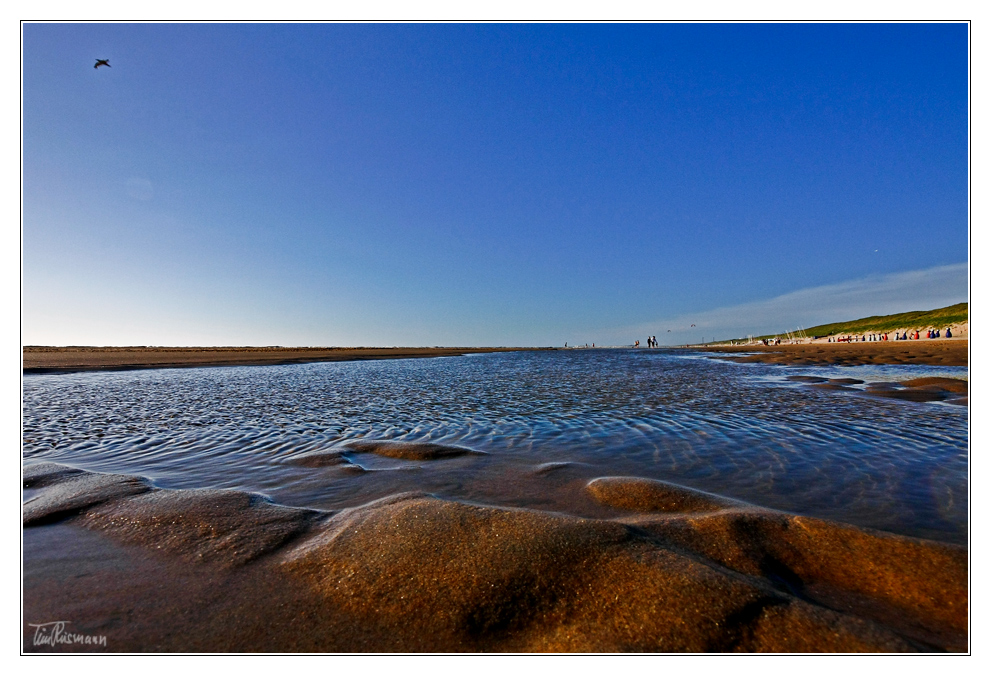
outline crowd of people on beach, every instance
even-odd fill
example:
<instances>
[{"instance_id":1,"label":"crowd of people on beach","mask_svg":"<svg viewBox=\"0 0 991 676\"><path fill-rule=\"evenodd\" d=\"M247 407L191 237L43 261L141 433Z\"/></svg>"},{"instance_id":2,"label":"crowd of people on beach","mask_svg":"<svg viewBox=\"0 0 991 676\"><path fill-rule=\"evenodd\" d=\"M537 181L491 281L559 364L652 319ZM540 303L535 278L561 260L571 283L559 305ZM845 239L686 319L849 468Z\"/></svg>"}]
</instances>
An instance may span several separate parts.
<instances>
[{"instance_id":1,"label":"crowd of people on beach","mask_svg":"<svg viewBox=\"0 0 991 676\"><path fill-rule=\"evenodd\" d=\"M867 342L888 341L889 337L888 333L872 333L858 336L854 335L850 335L841 337L829 337L827 342ZM944 331L942 336L940 329L929 329L926 335L926 339L953 338L951 330L948 326ZM913 332L903 331L902 333L894 332L894 340L921 340L920 332L917 330Z\"/></svg>"},{"instance_id":2,"label":"crowd of people on beach","mask_svg":"<svg viewBox=\"0 0 991 676\"><path fill-rule=\"evenodd\" d=\"M889 332L857 335L835 336L829 336L826 342L881 342L891 340L899 341L904 340L919 340L923 338L918 330L912 331L905 330L900 332L894 331L894 338L889 338ZM952 330L948 327L943 330L935 329L929 329L925 334L926 339L953 338ZM780 345L782 340L778 337L758 340L765 346L771 346ZM656 336L648 336L646 340L647 347L652 348L659 347ZM641 341L637 339L632 347L637 348L641 347ZM813 339L821 339L821 336L814 336ZM584 347L588 348L590 344L586 343ZM574 347L580 348L583 346L579 345ZM566 341L565 348L569 347ZM594 342L591 347L595 347ZM808 340L807 336L804 340Z\"/></svg>"}]
</instances>

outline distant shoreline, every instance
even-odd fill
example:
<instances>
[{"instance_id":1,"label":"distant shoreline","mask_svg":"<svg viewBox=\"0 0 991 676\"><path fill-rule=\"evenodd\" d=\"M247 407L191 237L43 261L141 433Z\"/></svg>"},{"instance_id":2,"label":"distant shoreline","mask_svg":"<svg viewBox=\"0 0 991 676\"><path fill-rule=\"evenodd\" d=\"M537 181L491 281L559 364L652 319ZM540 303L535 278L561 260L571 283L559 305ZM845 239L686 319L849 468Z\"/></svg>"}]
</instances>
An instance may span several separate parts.
<instances>
[{"instance_id":1,"label":"distant shoreline","mask_svg":"<svg viewBox=\"0 0 991 676\"><path fill-rule=\"evenodd\" d=\"M506 348L485 347L417 348L301 348L277 347L70 347L25 346L22 351L22 374L71 373L94 371L115 371L166 368L273 365L342 361L441 357L483 353L555 349L518 347Z\"/></svg>"}]
</instances>

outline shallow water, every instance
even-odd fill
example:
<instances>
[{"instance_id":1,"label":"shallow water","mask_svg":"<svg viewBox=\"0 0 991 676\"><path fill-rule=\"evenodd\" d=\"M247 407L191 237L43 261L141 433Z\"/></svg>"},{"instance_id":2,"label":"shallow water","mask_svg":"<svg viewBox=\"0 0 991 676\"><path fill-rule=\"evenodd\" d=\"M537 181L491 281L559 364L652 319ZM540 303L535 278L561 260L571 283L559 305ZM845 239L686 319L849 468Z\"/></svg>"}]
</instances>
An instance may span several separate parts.
<instances>
[{"instance_id":1,"label":"shallow water","mask_svg":"<svg viewBox=\"0 0 991 676\"><path fill-rule=\"evenodd\" d=\"M785 379L790 375L857 378L872 382L932 376L967 378L967 368L911 366L797 367L729 362L691 353L659 350L578 350L572 351L500 353L448 358L344 362L275 366L193 368L24 376L23 455L25 462L56 461L89 470L143 475L164 487L233 488L261 492L282 503L335 510L403 490L423 490L442 497L582 513L583 505L561 498L562 483L607 475L630 475L666 480L773 508L948 542L967 543L968 408L938 402L916 403L813 388ZM356 453L350 458L369 472L357 474L336 468L308 468L290 464L294 456L361 438L425 440L469 447L489 455L414 462ZM537 471L545 463L572 463L554 471Z\"/></svg>"}]
</instances>

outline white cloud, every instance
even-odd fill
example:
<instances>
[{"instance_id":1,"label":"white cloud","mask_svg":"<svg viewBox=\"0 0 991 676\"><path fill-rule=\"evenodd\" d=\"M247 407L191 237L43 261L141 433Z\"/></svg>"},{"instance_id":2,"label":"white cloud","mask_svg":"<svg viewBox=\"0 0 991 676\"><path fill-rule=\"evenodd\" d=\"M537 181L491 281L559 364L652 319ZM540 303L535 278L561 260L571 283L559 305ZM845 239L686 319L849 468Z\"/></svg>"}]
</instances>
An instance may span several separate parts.
<instances>
[{"instance_id":1,"label":"white cloud","mask_svg":"<svg viewBox=\"0 0 991 676\"><path fill-rule=\"evenodd\" d=\"M829 285L798 290L775 298L658 320L638 326L619 329L611 332L618 343L629 342L631 336L644 340L647 335L656 335L660 344L681 344L715 339L719 340L787 331L833 322L851 320L869 316L939 308L968 300L968 267L966 262L920 270L876 276Z\"/></svg>"}]
</instances>

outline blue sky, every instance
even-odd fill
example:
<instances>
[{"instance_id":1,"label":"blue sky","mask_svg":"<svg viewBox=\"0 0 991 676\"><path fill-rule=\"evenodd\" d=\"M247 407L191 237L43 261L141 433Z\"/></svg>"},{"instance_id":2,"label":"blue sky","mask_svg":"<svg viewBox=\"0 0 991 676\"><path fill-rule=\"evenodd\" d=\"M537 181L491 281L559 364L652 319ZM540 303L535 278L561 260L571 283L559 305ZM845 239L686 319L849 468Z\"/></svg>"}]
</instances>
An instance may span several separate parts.
<instances>
[{"instance_id":1,"label":"blue sky","mask_svg":"<svg viewBox=\"0 0 991 676\"><path fill-rule=\"evenodd\" d=\"M967 28L965 24L870 24L408 25L26 24L23 29L23 336L25 344L324 345L559 345L565 341L619 344L646 337L631 333L705 317L716 337L790 329L801 322L838 320L967 300ZM112 68L92 69L95 58L109 58Z\"/></svg>"}]
</instances>

